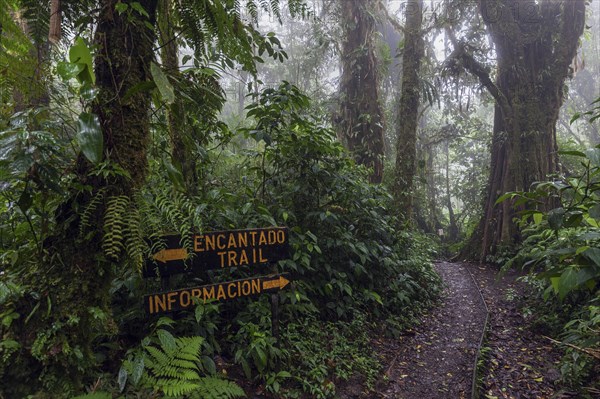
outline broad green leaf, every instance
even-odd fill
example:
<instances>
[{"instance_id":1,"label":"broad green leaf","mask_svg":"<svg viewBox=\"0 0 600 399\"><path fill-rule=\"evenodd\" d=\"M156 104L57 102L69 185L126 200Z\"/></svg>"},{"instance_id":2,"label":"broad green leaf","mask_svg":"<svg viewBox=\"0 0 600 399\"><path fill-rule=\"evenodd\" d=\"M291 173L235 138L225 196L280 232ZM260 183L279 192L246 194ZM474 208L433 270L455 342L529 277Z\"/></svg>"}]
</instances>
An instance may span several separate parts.
<instances>
[{"instance_id":1,"label":"broad green leaf","mask_svg":"<svg viewBox=\"0 0 600 399\"><path fill-rule=\"evenodd\" d=\"M561 299L565 299L566 295L578 286L578 279L577 272L573 268L569 268L564 271L560 278L558 290L559 295Z\"/></svg>"},{"instance_id":2,"label":"broad green leaf","mask_svg":"<svg viewBox=\"0 0 600 399\"><path fill-rule=\"evenodd\" d=\"M152 90L157 87L155 82L151 81L144 81L136 84L128 89L124 95L121 100L122 102L126 102L133 96L138 93L143 92L148 92Z\"/></svg>"},{"instance_id":3,"label":"broad green leaf","mask_svg":"<svg viewBox=\"0 0 600 399\"><path fill-rule=\"evenodd\" d=\"M99 91L99 90L94 87L89 83L85 82L80 88L79 93L83 100L89 102L93 101L96 97Z\"/></svg>"},{"instance_id":4,"label":"broad green leaf","mask_svg":"<svg viewBox=\"0 0 600 399\"><path fill-rule=\"evenodd\" d=\"M585 151L585 152L588 159L590 159L591 163L596 166L600 166L600 148L590 148Z\"/></svg>"},{"instance_id":5,"label":"broad green leaf","mask_svg":"<svg viewBox=\"0 0 600 399\"><path fill-rule=\"evenodd\" d=\"M591 248L588 246L584 246L582 247L578 247L576 250L575 255L578 255L586 251Z\"/></svg>"},{"instance_id":6,"label":"broad green leaf","mask_svg":"<svg viewBox=\"0 0 600 399\"><path fill-rule=\"evenodd\" d=\"M129 8L128 4L120 2L118 2L115 6L115 10L117 11L119 15L121 14Z\"/></svg>"},{"instance_id":7,"label":"broad green leaf","mask_svg":"<svg viewBox=\"0 0 600 399\"><path fill-rule=\"evenodd\" d=\"M154 81L163 99L167 104L171 104L175 101L175 97L173 88L168 79L161 69L156 63L152 62L151 65L151 73Z\"/></svg>"},{"instance_id":8,"label":"broad green leaf","mask_svg":"<svg viewBox=\"0 0 600 399\"><path fill-rule=\"evenodd\" d=\"M208 356L202 356L201 361L204 370L210 375L215 375L217 371L215 362Z\"/></svg>"},{"instance_id":9,"label":"broad green leaf","mask_svg":"<svg viewBox=\"0 0 600 399\"><path fill-rule=\"evenodd\" d=\"M585 220L590 226L595 227L599 227L598 222L594 219L590 217L586 217Z\"/></svg>"},{"instance_id":10,"label":"broad green leaf","mask_svg":"<svg viewBox=\"0 0 600 399\"><path fill-rule=\"evenodd\" d=\"M17 204L23 213L27 213L25 212L30 208L33 203L33 199L29 193L28 189L26 188L22 193L18 201L17 200Z\"/></svg>"},{"instance_id":11,"label":"broad green leaf","mask_svg":"<svg viewBox=\"0 0 600 399\"><path fill-rule=\"evenodd\" d=\"M184 188L184 180L182 172L177 168L170 162L168 160L164 160L163 165L164 163L165 169L166 167L167 174L172 183L179 188Z\"/></svg>"},{"instance_id":12,"label":"broad green leaf","mask_svg":"<svg viewBox=\"0 0 600 399\"><path fill-rule=\"evenodd\" d=\"M142 5L138 2L133 2L132 4L131 2L131 7L135 10L141 15L146 16L144 17L149 18L149 14L148 13Z\"/></svg>"},{"instance_id":13,"label":"broad green leaf","mask_svg":"<svg viewBox=\"0 0 600 399\"><path fill-rule=\"evenodd\" d=\"M583 253L585 257L595 264L596 266L600 266L600 248L587 248Z\"/></svg>"},{"instance_id":14,"label":"broad green leaf","mask_svg":"<svg viewBox=\"0 0 600 399\"><path fill-rule=\"evenodd\" d=\"M547 215L549 227L550 226L554 231L558 230L562 227L565 211L565 209L561 208L556 208L548 212L548 217Z\"/></svg>"},{"instance_id":15,"label":"broad green leaf","mask_svg":"<svg viewBox=\"0 0 600 399\"><path fill-rule=\"evenodd\" d=\"M172 353L177 348L177 344L175 339L171 333L165 330L161 329L157 331L157 334L161 343L162 348L168 353Z\"/></svg>"},{"instance_id":16,"label":"broad green leaf","mask_svg":"<svg viewBox=\"0 0 600 399\"><path fill-rule=\"evenodd\" d=\"M122 366L119 371L118 374L118 383L120 392L123 392L124 389L127 381L128 375L126 368Z\"/></svg>"},{"instance_id":17,"label":"broad green leaf","mask_svg":"<svg viewBox=\"0 0 600 399\"><path fill-rule=\"evenodd\" d=\"M156 327L159 327L164 325L171 326L175 324L175 323L171 318L167 317L160 317L156 324Z\"/></svg>"},{"instance_id":18,"label":"broad green leaf","mask_svg":"<svg viewBox=\"0 0 600 399\"><path fill-rule=\"evenodd\" d=\"M568 155L580 157L586 157L586 154L580 151L572 150L568 150L570 151L559 151L559 154L562 155Z\"/></svg>"},{"instance_id":19,"label":"broad green leaf","mask_svg":"<svg viewBox=\"0 0 600 399\"><path fill-rule=\"evenodd\" d=\"M589 216L597 220L600 220L600 204L597 204L588 209Z\"/></svg>"},{"instance_id":20,"label":"broad green leaf","mask_svg":"<svg viewBox=\"0 0 600 399\"><path fill-rule=\"evenodd\" d=\"M495 205L496 205L508 199L511 199L517 195L517 193L510 192L502 195L496 200Z\"/></svg>"},{"instance_id":21,"label":"broad green leaf","mask_svg":"<svg viewBox=\"0 0 600 399\"><path fill-rule=\"evenodd\" d=\"M95 84L95 76L93 70L93 59L91 53L84 40L80 36L75 40L75 44L70 48L69 53L69 62L76 64L80 64L84 67L81 71L77 76L77 79L82 83L86 83Z\"/></svg>"},{"instance_id":22,"label":"broad green leaf","mask_svg":"<svg viewBox=\"0 0 600 399\"><path fill-rule=\"evenodd\" d=\"M61 61L57 63L57 72L60 77L65 81L75 78L80 73L85 69L85 65L77 63L73 63Z\"/></svg>"},{"instance_id":23,"label":"broad green leaf","mask_svg":"<svg viewBox=\"0 0 600 399\"><path fill-rule=\"evenodd\" d=\"M134 362L132 374L132 381L134 385L137 385L141 379L145 366L144 358L140 357Z\"/></svg>"},{"instance_id":24,"label":"broad green leaf","mask_svg":"<svg viewBox=\"0 0 600 399\"><path fill-rule=\"evenodd\" d=\"M84 112L79 115L77 139L81 150L87 159L94 164L97 164L102 161L104 144L103 140L103 136L98 117L94 114Z\"/></svg>"},{"instance_id":25,"label":"broad green leaf","mask_svg":"<svg viewBox=\"0 0 600 399\"><path fill-rule=\"evenodd\" d=\"M543 214L541 212L537 212L533 214L533 220L536 225L538 225L542 222L543 218Z\"/></svg>"}]
</instances>

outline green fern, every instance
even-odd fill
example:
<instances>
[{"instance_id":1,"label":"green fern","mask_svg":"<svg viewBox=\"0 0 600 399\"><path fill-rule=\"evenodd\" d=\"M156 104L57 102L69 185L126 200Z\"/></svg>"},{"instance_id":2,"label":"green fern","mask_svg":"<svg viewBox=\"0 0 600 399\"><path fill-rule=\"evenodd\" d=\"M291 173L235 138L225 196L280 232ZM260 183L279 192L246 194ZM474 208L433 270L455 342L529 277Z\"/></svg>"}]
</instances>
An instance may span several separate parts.
<instances>
[{"instance_id":1,"label":"green fern","mask_svg":"<svg viewBox=\"0 0 600 399\"><path fill-rule=\"evenodd\" d=\"M233 399L246 397L243 389L233 382L213 377L206 377L201 379L199 386L196 390L190 393L189 398L192 399Z\"/></svg>"},{"instance_id":2,"label":"green fern","mask_svg":"<svg viewBox=\"0 0 600 399\"><path fill-rule=\"evenodd\" d=\"M102 189L97 192L88 204L80 216L79 235L83 236L87 229L91 227L91 220L92 216L97 210L100 205L104 199L106 189Z\"/></svg>"},{"instance_id":3,"label":"green fern","mask_svg":"<svg viewBox=\"0 0 600 399\"><path fill-rule=\"evenodd\" d=\"M144 232L141 223L141 216L137 204L134 202L130 202L126 219L127 219L124 231L126 252L135 270L139 271L142 269L144 261L144 254L147 247L146 243L144 241Z\"/></svg>"},{"instance_id":4,"label":"green fern","mask_svg":"<svg viewBox=\"0 0 600 399\"><path fill-rule=\"evenodd\" d=\"M111 259L118 259L125 246L123 242L124 238L125 218L126 212L130 201L128 196L123 195L109 196L104 218L104 234L102 246L106 256Z\"/></svg>"},{"instance_id":5,"label":"green fern","mask_svg":"<svg viewBox=\"0 0 600 399\"><path fill-rule=\"evenodd\" d=\"M245 397L244 391L235 383L215 377L207 377L201 376L201 349L205 339L199 336L187 337L175 337L166 330L157 330L158 342L144 347L143 360L129 360L124 363L124 368L129 375L136 375L136 366L141 364L144 368L140 383L144 386L149 387L156 392L160 392L170 397L183 397L209 399L229 399Z\"/></svg>"}]
</instances>

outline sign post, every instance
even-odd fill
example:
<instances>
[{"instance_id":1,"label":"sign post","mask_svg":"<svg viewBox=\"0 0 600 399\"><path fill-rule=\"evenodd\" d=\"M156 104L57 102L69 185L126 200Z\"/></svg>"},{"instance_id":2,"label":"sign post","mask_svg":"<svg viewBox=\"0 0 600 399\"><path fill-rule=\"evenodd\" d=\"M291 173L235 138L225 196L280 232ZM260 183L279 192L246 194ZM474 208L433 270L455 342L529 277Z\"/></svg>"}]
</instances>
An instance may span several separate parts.
<instances>
[{"instance_id":1,"label":"sign post","mask_svg":"<svg viewBox=\"0 0 600 399\"><path fill-rule=\"evenodd\" d=\"M204 303L215 301L227 301L244 297L251 297L266 293L277 292L286 287L290 282L287 278L287 275L273 275L269 276L262 276L195 287L182 289L166 292L152 294L144 296L144 305L148 314L152 315L171 312L180 310L184 310L195 305L197 301Z\"/></svg>"},{"instance_id":2,"label":"sign post","mask_svg":"<svg viewBox=\"0 0 600 399\"><path fill-rule=\"evenodd\" d=\"M227 301L244 297L253 297L265 293L271 293L272 335L279 342L279 329L278 292L290 283L287 274L276 274L275 262L289 258L289 233L286 227L272 227L241 230L222 231L200 234L195 234L190 237L192 246L189 250L181 244L181 236L170 235L162 237L165 246L152 255L152 259L147 262L143 269L143 276L147 278L160 276L162 292L144 296L144 307L149 315L161 314L185 310L199 302L204 303L211 301ZM270 265L274 274L169 291L168 281L172 275L184 273L198 273L208 270L222 270L234 267Z\"/></svg>"},{"instance_id":3,"label":"sign post","mask_svg":"<svg viewBox=\"0 0 600 399\"><path fill-rule=\"evenodd\" d=\"M195 272L244 266L255 266L265 264L272 264L278 261L289 257L288 229L281 227L224 231L201 234L195 234L191 236L192 247L190 252L182 247L180 236L173 235L161 237L167 247L153 254L152 259L146 263L142 273L144 277L158 276L163 277L182 273Z\"/></svg>"}]
</instances>

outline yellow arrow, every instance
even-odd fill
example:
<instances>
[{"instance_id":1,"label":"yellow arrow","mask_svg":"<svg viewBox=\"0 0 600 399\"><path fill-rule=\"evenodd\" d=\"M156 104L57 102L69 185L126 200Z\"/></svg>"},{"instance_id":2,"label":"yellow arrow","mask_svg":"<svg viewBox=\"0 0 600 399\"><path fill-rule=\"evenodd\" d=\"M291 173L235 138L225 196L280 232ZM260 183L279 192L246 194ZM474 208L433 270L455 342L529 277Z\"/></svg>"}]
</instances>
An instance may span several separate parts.
<instances>
[{"instance_id":1,"label":"yellow arrow","mask_svg":"<svg viewBox=\"0 0 600 399\"><path fill-rule=\"evenodd\" d=\"M276 288L282 289L290 283L290 281L284 277L283 276L279 276L279 278L280 279L263 281L263 290L269 289Z\"/></svg>"},{"instance_id":2,"label":"yellow arrow","mask_svg":"<svg viewBox=\"0 0 600 399\"><path fill-rule=\"evenodd\" d=\"M279 281L279 288L282 289L290 283L290 281L284 277L282 276L280 276Z\"/></svg>"},{"instance_id":3,"label":"yellow arrow","mask_svg":"<svg viewBox=\"0 0 600 399\"><path fill-rule=\"evenodd\" d=\"M185 248L177 248L175 249L164 249L153 255L154 259L163 263L174 260L185 260L188 256L187 252Z\"/></svg>"}]
</instances>

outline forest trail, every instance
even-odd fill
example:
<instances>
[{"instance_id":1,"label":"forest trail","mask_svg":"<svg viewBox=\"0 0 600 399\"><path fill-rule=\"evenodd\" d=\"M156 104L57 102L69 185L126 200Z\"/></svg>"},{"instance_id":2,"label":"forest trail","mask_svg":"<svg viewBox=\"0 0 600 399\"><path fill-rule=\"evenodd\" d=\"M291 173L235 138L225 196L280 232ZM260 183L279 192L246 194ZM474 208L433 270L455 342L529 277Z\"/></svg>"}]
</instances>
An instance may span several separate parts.
<instances>
[{"instance_id":1,"label":"forest trail","mask_svg":"<svg viewBox=\"0 0 600 399\"><path fill-rule=\"evenodd\" d=\"M440 262L435 265L444 282L445 288L441 302L423 321L416 329L413 335L402 337L399 343L389 342L391 347L384 349L396 352L385 372L391 383L380 395L385 398L470 398L474 360L476 352L482 335L486 312L478 290L470 274L463 264L457 263Z\"/></svg>"},{"instance_id":2,"label":"forest trail","mask_svg":"<svg viewBox=\"0 0 600 399\"><path fill-rule=\"evenodd\" d=\"M397 340L385 340L381 343L380 350L387 362L385 374L388 380L378 388L378 398L413 399L470 398L472 393L473 369L486 318L486 303L489 310L488 330L484 344L486 355L479 388L482 397L495 398L548 398L557 393L555 385L560 375L556 369L560 353L540 336L527 327L528 322L520 310L523 288L516 280L517 275L511 274L498 278L494 267L463 263L438 262L435 267L444 281L445 289L439 305L422 318L422 323L413 331Z\"/></svg>"}]
</instances>

